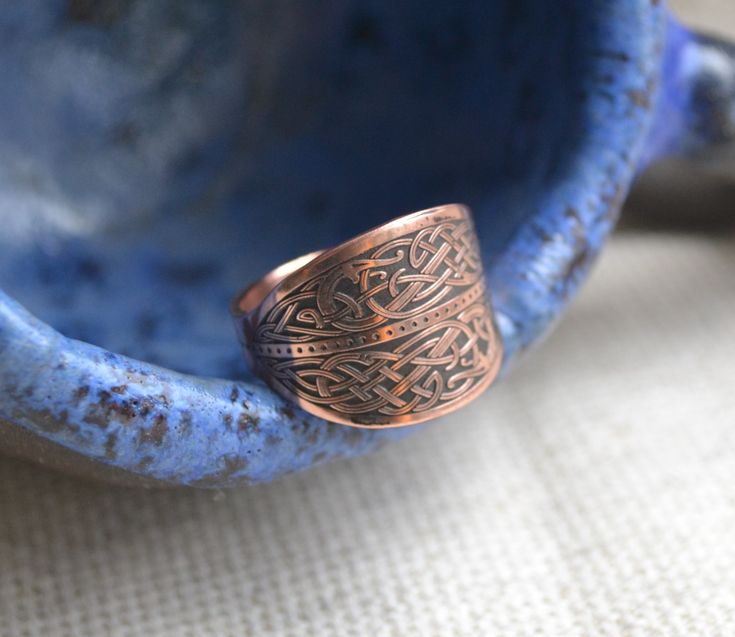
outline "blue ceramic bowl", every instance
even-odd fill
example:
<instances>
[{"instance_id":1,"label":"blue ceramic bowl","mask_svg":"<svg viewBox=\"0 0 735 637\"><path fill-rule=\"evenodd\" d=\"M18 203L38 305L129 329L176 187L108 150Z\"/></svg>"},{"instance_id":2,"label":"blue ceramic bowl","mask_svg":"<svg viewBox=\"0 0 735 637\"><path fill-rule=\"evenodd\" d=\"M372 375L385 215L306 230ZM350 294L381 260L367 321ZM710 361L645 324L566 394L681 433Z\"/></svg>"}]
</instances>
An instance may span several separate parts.
<instances>
[{"instance_id":1,"label":"blue ceramic bowl","mask_svg":"<svg viewBox=\"0 0 735 637\"><path fill-rule=\"evenodd\" d=\"M0 448L70 471L117 481L217 486L264 481L335 458L365 453L410 431L365 431L323 422L287 405L251 376L243 363L226 308L236 289L286 259L336 243L403 212L453 201L466 202L474 209L509 365L548 330L580 286L612 228L635 173L660 156L692 151L728 138L733 124L732 55L724 46L681 29L657 0L406 1L323 2L311 8L295 0L272 2L30 0L0 7L0 400Z\"/></svg>"}]
</instances>

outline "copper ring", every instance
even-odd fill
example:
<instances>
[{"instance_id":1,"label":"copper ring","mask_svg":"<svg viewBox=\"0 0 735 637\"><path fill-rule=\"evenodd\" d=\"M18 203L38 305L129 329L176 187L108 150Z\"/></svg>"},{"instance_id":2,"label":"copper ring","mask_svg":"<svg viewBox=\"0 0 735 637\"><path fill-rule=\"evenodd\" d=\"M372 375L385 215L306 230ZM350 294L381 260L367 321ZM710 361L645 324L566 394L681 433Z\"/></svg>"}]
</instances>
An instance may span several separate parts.
<instances>
[{"instance_id":1,"label":"copper ring","mask_svg":"<svg viewBox=\"0 0 735 637\"><path fill-rule=\"evenodd\" d=\"M452 204L416 212L388 222L334 248L306 255L280 266L243 291L234 301L232 310L245 354L253 368L277 393L311 413L330 421L361 427L395 427L419 423L452 412L478 396L496 378L502 358L502 346L488 299L476 233L469 208Z\"/></svg>"}]
</instances>

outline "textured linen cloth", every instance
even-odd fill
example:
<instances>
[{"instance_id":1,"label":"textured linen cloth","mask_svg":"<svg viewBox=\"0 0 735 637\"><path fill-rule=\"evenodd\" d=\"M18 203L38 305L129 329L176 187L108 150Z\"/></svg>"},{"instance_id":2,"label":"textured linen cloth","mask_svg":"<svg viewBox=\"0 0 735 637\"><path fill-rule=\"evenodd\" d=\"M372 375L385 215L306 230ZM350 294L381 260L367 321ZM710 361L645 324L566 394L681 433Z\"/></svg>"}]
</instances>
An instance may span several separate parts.
<instances>
[{"instance_id":1,"label":"textured linen cloth","mask_svg":"<svg viewBox=\"0 0 735 637\"><path fill-rule=\"evenodd\" d=\"M225 492L127 490L82 482L14 460L0 458L0 636L310 636L733 637L735 624L735 233L716 236L624 234L613 240L591 280L557 331L502 383L465 410L371 456L333 464L268 485Z\"/></svg>"}]
</instances>

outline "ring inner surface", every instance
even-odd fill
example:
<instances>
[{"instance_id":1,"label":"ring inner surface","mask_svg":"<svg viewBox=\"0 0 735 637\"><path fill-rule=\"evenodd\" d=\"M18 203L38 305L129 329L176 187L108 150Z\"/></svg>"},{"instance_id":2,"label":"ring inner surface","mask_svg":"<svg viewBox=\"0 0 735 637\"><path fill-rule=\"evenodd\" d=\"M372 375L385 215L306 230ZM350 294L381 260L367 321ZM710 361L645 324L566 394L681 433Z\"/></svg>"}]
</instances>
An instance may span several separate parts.
<instances>
[{"instance_id":1,"label":"ring inner surface","mask_svg":"<svg viewBox=\"0 0 735 637\"><path fill-rule=\"evenodd\" d=\"M259 280L247 288L240 296L236 305L236 309L239 313L248 314L257 308L271 291L278 286L278 284L290 275L299 270L322 253L322 251L315 251L298 257L283 264L274 269Z\"/></svg>"}]
</instances>

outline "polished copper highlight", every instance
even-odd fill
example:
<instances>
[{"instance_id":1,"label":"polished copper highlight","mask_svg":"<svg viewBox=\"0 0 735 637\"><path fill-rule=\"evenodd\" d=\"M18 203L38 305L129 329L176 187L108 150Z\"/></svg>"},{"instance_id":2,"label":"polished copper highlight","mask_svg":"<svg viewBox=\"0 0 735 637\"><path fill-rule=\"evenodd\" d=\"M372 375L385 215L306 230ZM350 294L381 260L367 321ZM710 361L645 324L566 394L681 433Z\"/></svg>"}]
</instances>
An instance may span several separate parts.
<instances>
[{"instance_id":1,"label":"polished copper highlight","mask_svg":"<svg viewBox=\"0 0 735 637\"><path fill-rule=\"evenodd\" d=\"M478 396L496 378L502 358L502 346L489 305L476 234L469 209L460 205L447 205L406 215L369 231L330 250L310 254L280 266L237 296L232 309L245 353L253 368L277 393L311 413L331 421L359 427L394 427L419 423L454 411Z\"/></svg>"}]
</instances>

